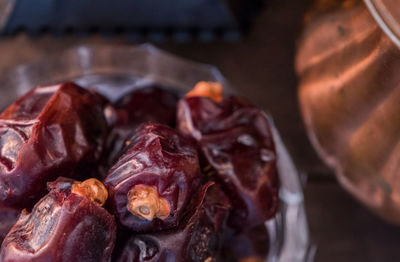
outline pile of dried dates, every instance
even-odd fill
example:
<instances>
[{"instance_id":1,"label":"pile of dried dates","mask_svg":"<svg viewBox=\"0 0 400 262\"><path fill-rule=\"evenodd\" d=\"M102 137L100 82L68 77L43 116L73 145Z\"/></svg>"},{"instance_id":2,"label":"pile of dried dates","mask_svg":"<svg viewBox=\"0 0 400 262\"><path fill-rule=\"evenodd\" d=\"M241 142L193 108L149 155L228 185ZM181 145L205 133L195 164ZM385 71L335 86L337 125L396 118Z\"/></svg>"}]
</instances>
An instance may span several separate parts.
<instances>
[{"instance_id":1,"label":"pile of dried dates","mask_svg":"<svg viewBox=\"0 0 400 262\"><path fill-rule=\"evenodd\" d=\"M183 96L170 89L155 84L132 91L113 104L93 89L85 89L72 83L35 88L12 104L0 114L0 239L1 243L0 262L59 261L174 262L216 262L252 262L265 261L268 251L269 241L264 222L274 216L278 208L278 193L279 185L276 161L276 154L270 123L264 112L239 97L223 97L221 84L200 81L193 90Z\"/></svg>"}]
</instances>

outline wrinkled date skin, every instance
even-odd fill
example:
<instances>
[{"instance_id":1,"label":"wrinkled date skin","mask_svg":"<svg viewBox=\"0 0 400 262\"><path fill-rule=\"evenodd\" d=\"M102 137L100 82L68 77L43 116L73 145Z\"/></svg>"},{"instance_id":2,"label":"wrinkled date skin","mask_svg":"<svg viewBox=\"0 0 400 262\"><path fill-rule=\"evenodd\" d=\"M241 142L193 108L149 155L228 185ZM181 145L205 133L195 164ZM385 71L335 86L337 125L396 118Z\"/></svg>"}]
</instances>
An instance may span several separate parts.
<instances>
[{"instance_id":1,"label":"wrinkled date skin","mask_svg":"<svg viewBox=\"0 0 400 262\"><path fill-rule=\"evenodd\" d=\"M70 177L77 174L76 170L80 170L84 173L96 164L102 152L107 131L107 123L103 112L105 100L99 96L71 83L67 83L59 85L46 87L37 87L19 99L6 109L0 116L0 203L12 206L28 207L46 193L46 182L54 180L59 176Z\"/></svg>"},{"instance_id":2,"label":"wrinkled date skin","mask_svg":"<svg viewBox=\"0 0 400 262\"><path fill-rule=\"evenodd\" d=\"M176 112L176 107L179 97L173 90L154 84L153 85L134 90L124 96L114 104L114 111L112 116L114 118L115 125L113 129L108 142L109 146L107 153L102 162L102 170L108 170L117 159L119 153L123 147L125 140L131 136L136 127L143 123L150 122L155 122L168 125L174 128L175 124Z\"/></svg>"},{"instance_id":3,"label":"wrinkled date skin","mask_svg":"<svg viewBox=\"0 0 400 262\"><path fill-rule=\"evenodd\" d=\"M114 245L116 232L116 225L113 217L103 208L82 195L71 193L72 180L60 178L55 182L49 183L50 192L35 205L31 213L24 210L19 219L5 238L1 248L0 261L5 262L22 262L26 261L39 262L45 261L60 262L82 261L89 262L108 262Z\"/></svg>"},{"instance_id":4,"label":"wrinkled date skin","mask_svg":"<svg viewBox=\"0 0 400 262\"><path fill-rule=\"evenodd\" d=\"M12 226L16 223L21 212L21 209L17 208L0 205L0 245L7 234L10 230Z\"/></svg>"},{"instance_id":5,"label":"wrinkled date skin","mask_svg":"<svg viewBox=\"0 0 400 262\"><path fill-rule=\"evenodd\" d=\"M189 211L178 227L169 231L132 236L127 242L120 255L118 262L141 262L145 261L152 262L216 262L220 250L222 239L222 232L225 226L225 221L228 216L228 212L230 208L229 201L217 185L205 185L200 192L193 199L189 207Z\"/></svg>"},{"instance_id":6,"label":"wrinkled date skin","mask_svg":"<svg viewBox=\"0 0 400 262\"><path fill-rule=\"evenodd\" d=\"M121 127L125 126L133 129L143 122L155 122L171 126L175 125L176 107L179 97L173 90L156 85L152 85L134 91L124 96L113 105L118 115L117 125Z\"/></svg>"},{"instance_id":7,"label":"wrinkled date skin","mask_svg":"<svg viewBox=\"0 0 400 262\"><path fill-rule=\"evenodd\" d=\"M269 121L262 111L236 97L231 97L219 103L203 97L191 97L182 99L178 104L177 123L179 129L182 133L194 137L199 143L201 150L203 171L222 185L232 202L233 210L228 224L238 229L255 226L274 216L278 207L278 192L279 184L276 163L276 154Z\"/></svg>"},{"instance_id":8,"label":"wrinkled date skin","mask_svg":"<svg viewBox=\"0 0 400 262\"><path fill-rule=\"evenodd\" d=\"M110 170L104 181L110 195L111 206L120 223L130 229L138 232L163 230L177 226L192 195L200 184L201 176L196 148L192 139L186 138L170 127L160 124L145 124L136 129L135 134L128 142L121 156L117 162Z\"/></svg>"}]
</instances>

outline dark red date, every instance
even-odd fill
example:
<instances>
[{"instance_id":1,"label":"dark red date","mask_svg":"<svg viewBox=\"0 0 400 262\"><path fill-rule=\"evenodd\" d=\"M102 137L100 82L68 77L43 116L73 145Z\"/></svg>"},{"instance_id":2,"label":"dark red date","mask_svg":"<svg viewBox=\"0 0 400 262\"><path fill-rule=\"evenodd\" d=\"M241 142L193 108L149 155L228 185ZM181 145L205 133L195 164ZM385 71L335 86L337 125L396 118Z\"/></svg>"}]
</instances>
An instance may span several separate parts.
<instances>
[{"instance_id":1,"label":"dark red date","mask_svg":"<svg viewBox=\"0 0 400 262\"><path fill-rule=\"evenodd\" d=\"M46 182L53 180L60 176L70 177L78 174L77 169L84 173L95 165L102 152L107 131L107 124L104 114L105 101L99 96L70 83L47 87L37 87L8 107L0 116L0 203L16 206L28 207L46 193Z\"/></svg>"},{"instance_id":2,"label":"dark red date","mask_svg":"<svg viewBox=\"0 0 400 262\"><path fill-rule=\"evenodd\" d=\"M135 90L128 94L127 94L114 104L118 116L117 125L121 127L129 127L131 130L135 128L140 124L147 122L155 122L172 126L175 124L176 106L179 99L178 95L170 89L164 88L155 84L150 86L145 87Z\"/></svg>"},{"instance_id":3,"label":"dark red date","mask_svg":"<svg viewBox=\"0 0 400 262\"><path fill-rule=\"evenodd\" d=\"M172 127L175 125L176 107L179 97L173 90L155 84L132 91L121 98L121 99L114 103L114 108L115 126L113 129L108 141L109 147L101 164L102 173L110 168L115 162L124 145L125 140L132 136L133 132L140 124L148 122L155 122L168 125Z\"/></svg>"},{"instance_id":4,"label":"dark red date","mask_svg":"<svg viewBox=\"0 0 400 262\"><path fill-rule=\"evenodd\" d=\"M274 216L278 207L278 190L279 186L276 162L276 154L269 121L263 112L245 101L236 97L232 97L218 103L204 97L188 97L181 100L178 105L177 124L181 132L196 139L201 149L203 171L207 173L214 180L221 184L232 202L233 208L230 224L238 229L242 229L244 224L247 227L253 227Z\"/></svg>"},{"instance_id":5,"label":"dark red date","mask_svg":"<svg viewBox=\"0 0 400 262\"><path fill-rule=\"evenodd\" d=\"M27 261L40 262L44 261L63 262L77 261L94 262L108 262L114 246L116 231L116 226L113 216L101 207L107 197L107 192L104 186L97 179L90 179L83 182L78 182L68 179L59 178L56 182L49 183L50 192L35 205L31 213L24 210L18 220L4 240L0 254L0 261L5 262L20 262Z\"/></svg>"},{"instance_id":6,"label":"dark red date","mask_svg":"<svg viewBox=\"0 0 400 262\"><path fill-rule=\"evenodd\" d=\"M127 141L127 145L118 161L110 170L104 181L110 193L110 200L113 211L122 225L135 231L158 231L176 227L183 214L192 194L200 184L201 177L196 148L192 140L182 136L175 130L165 125L159 124L145 124L136 129L134 136Z\"/></svg>"},{"instance_id":7,"label":"dark red date","mask_svg":"<svg viewBox=\"0 0 400 262\"><path fill-rule=\"evenodd\" d=\"M118 262L141 262L145 261L152 262L162 262L166 261L173 262L216 262L220 250L222 239L222 234L230 206L227 198L217 186L213 186L205 185L199 194L195 195L188 209L188 213L177 228L167 231L138 235L134 235L128 240L119 257Z\"/></svg>"},{"instance_id":8,"label":"dark red date","mask_svg":"<svg viewBox=\"0 0 400 262\"><path fill-rule=\"evenodd\" d=\"M17 208L0 205L0 245L7 234L10 230L12 226L16 223L21 212L21 209Z\"/></svg>"}]
</instances>

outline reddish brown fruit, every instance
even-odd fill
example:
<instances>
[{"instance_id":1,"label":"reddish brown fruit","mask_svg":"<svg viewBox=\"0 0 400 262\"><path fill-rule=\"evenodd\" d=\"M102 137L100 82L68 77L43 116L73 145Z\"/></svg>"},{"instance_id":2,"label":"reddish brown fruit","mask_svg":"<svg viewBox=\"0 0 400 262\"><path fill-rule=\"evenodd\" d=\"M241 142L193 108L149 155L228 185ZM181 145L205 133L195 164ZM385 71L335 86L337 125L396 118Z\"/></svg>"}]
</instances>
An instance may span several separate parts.
<instances>
[{"instance_id":1,"label":"reddish brown fruit","mask_svg":"<svg viewBox=\"0 0 400 262\"><path fill-rule=\"evenodd\" d=\"M192 196L200 184L201 177L196 147L192 139L186 138L170 127L159 124L145 124L136 129L135 134L129 141L117 163L111 168L104 182L109 191L112 210L122 225L132 230L141 232L148 231L158 231L176 227L181 219ZM137 211L143 205L144 212Z\"/></svg>"},{"instance_id":2,"label":"reddish brown fruit","mask_svg":"<svg viewBox=\"0 0 400 262\"><path fill-rule=\"evenodd\" d=\"M35 262L49 261L56 262L76 261L95 262L105 262L109 261L114 245L116 233L116 225L113 217L103 208L89 198L80 194L71 193L71 189L74 185L74 181L69 179L59 178L58 180L49 184L50 192L36 204L31 213L24 210L17 222L12 228L4 240L0 254L0 261L5 262L22 262L26 261Z\"/></svg>"},{"instance_id":3,"label":"reddish brown fruit","mask_svg":"<svg viewBox=\"0 0 400 262\"><path fill-rule=\"evenodd\" d=\"M208 174L209 178L220 183L232 202L234 208L229 223L240 231L245 224L247 228L261 224L266 220L274 216L277 211L279 202L278 195L279 183L276 162L276 153L269 120L263 112L241 99L233 97L218 103L204 97L192 97L180 100L178 107L177 125L181 132L196 139L201 149L203 171Z\"/></svg>"},{"instance_id":4,"label":"reddish brown fruit","mask_svg":"<svg viewBox=\"0 0 400 262\"><path fill-rule=\"evenodd\" d=\"M37 87L8 107L0 116L0 203L7 205L28 207L45 194L47 182L55 179L60 176L78 176L85 174L95 166L102 152L107 130L107 125L103 110L106 102L99 96L70 83L60 85L47 87Z\"/></svg>"},{"instance_id":5,"label":"reddish brown fruit","mask_svg":"<svg viewBox=\"0 0 400 262\"><path fill-rule=\"evenodd\" d=\"M117 262L162 262L166 261L175 262L216 262L220 250L222 239L222 233L225 228L225 223L230 207L229 201L218 186L211 186L208 184L201 189L198 194L194 194L190 205L188 205L188 212L177 228L167 231L153 233L132 235L123 248Z\"/></svg>"}]
</instances>

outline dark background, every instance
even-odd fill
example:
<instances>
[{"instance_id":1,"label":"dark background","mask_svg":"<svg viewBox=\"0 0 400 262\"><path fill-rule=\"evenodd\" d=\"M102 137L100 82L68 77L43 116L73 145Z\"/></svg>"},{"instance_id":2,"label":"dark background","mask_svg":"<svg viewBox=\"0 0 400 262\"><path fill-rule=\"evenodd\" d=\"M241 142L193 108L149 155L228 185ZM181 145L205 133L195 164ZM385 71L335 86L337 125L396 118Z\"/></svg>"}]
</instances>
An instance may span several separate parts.
<instances>
[{"instance_id":1,"label":"dark background","mask_svg":"<svg viewBox=\"0 0 400 262\"><path fill-rule=\"evenodd\" d=\"M313 242L318 246L316 257L316 262L353 261L362 261L383 262L400 261L400 239L400 228L387 224L368 212L356 202L339 186L330 170L322 164L314 152L306 136L299 111L296 94L297 90L297 79L293 67L296 45L296 40L300 35L302 24L302 16L307 4L308 0L270 0L255 21L251 30L241 41L235 42L214 41L209 43L201 43L194 41L186 43L175 43L168 41L153 43L159 47L178 55L201 62L216 65L230 82L234 88L271 113L280 132L300 171L308 174L308 181L305 187L306 207ZM0 39L0 74L16 65L57 53L76 44L101 43L124 45L141 43L147 39L134 40L122 36L105 38L100 36L44 36L32 38L20 33L18 36Z\"/></svg>"}]
</instances>

